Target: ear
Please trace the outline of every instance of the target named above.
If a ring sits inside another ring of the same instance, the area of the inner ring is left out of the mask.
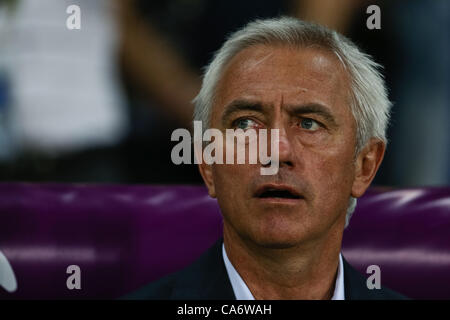
[[[207,186],[209,195],[214,198],[216,198],[216,195],[214,182],[212,170],[212,165],[207,164],[205,163],[202,155],[202,151],[197,151],[196,150],[195,155],[198,160],[202,158],[202,161],[196,161],[200,164],[198,164],[199,171],[203,179],[206,186]]]
[[[380,139],[372,138],[363,149],[357,156],[355,163],[355,176],[354,181],[352,187],[352,196],[356,198],[362,196],[372,181],[383,159],[385,151],[385,144]]]

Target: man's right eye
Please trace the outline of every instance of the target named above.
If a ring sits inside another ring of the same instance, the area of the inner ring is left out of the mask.
[[[233,127],[236,127],[234,128],[245,130],[256,126],[256,122],[254,120],[247,118],[241,118],[239,119],[238,119],[233,122]]]

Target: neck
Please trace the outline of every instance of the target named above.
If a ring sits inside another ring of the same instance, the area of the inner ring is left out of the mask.
[[[328,231],[325,237],[304,242],[288,248],[278,249],[263,247],[252,241],[241,237],[229,224],[224,223],[224,245],[229,259],[256,299],[296,299],[300,300],[315,299],[332,299],[338,268],[343,226],[337,226]]]

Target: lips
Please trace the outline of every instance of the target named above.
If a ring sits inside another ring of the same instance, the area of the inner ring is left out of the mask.
[[[272,199],[277,200],[275,199],[281,200],[285,199],[286,200],[298,200],[304,198],[298,191],[291,187],[286,185],[268,184],[258,187],[253,197],[261,199]]]

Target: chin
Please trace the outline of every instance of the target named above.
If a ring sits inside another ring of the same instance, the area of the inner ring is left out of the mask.
[[[270,241],[266,242],[258,243],[259,246],[268,249],[289,249],[295,247],[296,244],[295,243],[276,241]]]
[[[295,229],[294,231],[291,227],[288,231],[286,228],[275,228],[273,227],[268,230],[264,228],[252,237],[254,242],[259,246],[266,248],[277,249],[286,249],[294,247],[301,243],[305,239],[303,230]]]

